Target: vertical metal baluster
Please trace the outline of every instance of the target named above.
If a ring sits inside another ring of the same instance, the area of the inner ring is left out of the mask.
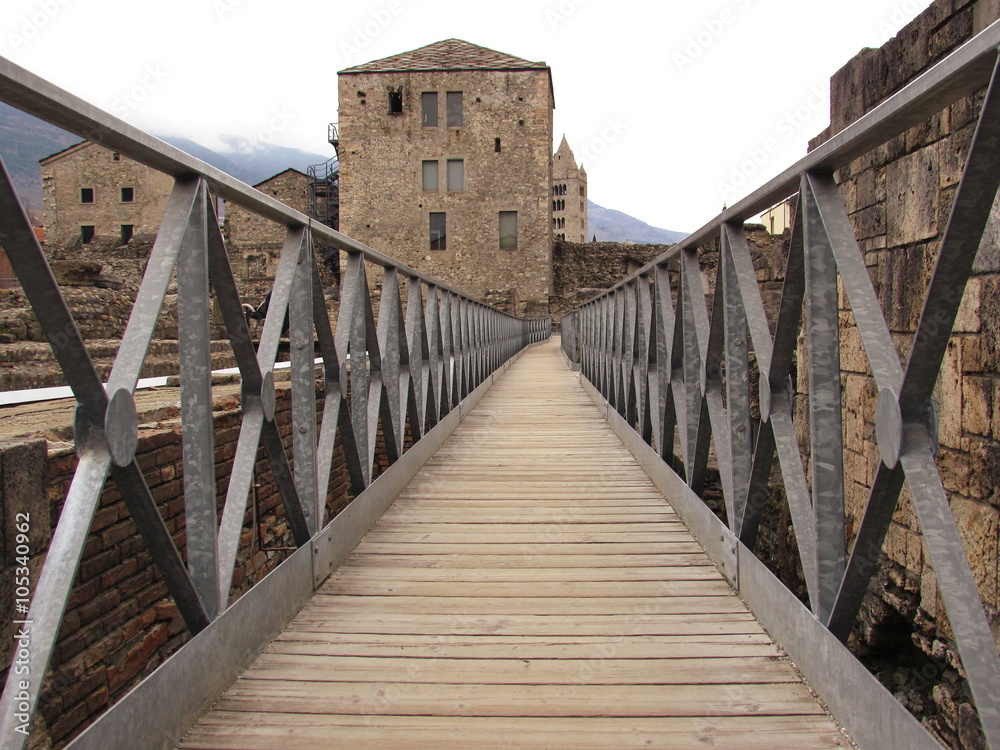
[[[177,267],[179,351],[180,364],[182,433],[187,561],[192,580],[209,617],[214,620],[225,607],[225,601],[220,597],[217,536],[218,520],[216,498],[214,432],[211,384],[210,322],[211,302],[209,291],[207,206],[208,196],[206,186],[202,181],[181,246]]]
[[[833,251],[812,191],[806,180],[807,189],[803,191],[804,233],[806,288],[806,308],[811,447],[812,500],[816,526],[816,562],[819,578],[819,587],[812,601],[814,611],[821,620],[828,621],[844,571],[845,555],[842,407],[840,372],[840,349],[837,272]]]
[[[745,511],[746,495],[750,482],[753,446],[750,410],[748,335],[747,317],[742,302],[736,268],[733,258],[732,234],[744,230],[726,224],[722,231],[718,273],[721,280],[721,292],[724,298],[725,324],[725,383],[727,402],[728,439],[730,444],[731,488],[733,496],[729,523],[732,531],[737,532]],[[718,280],[716,294],[720,292]],[[717,432],[716,441],[722,437]]]
[[[299,250],[293,284],[290,291],[288,308],[292,413],[292,443],[295,485],[310,534],[315,535],[322,526],[325,497],[321,498],[317,491],[317,427],[315,353],[313,330],[313,286],[311,277],[313,266],[311,234],[304,232]]]

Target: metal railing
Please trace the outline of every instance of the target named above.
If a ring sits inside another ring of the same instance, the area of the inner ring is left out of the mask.
[[[764,594],[740,580],[756,569],[753,558],[775,457],[780,467],[814,622],[846,644],[873,576],[905,479],[989,748],[1000,749],[1000,657],[935,458],[938,445],[933,391],[1000,182],[1000,94],[997,73],[999,21],[767,184],[612,289],[587,302],[561,320],[563,350],[619,417],[686,489],[703,494],[713,445],[724,497],[726,527],[705,524],[700,502],[693,513],[714,534],[720,560],[756,612],[775,608],[773,587]],[[988,86],[908,358],[902,364],[833,173],[960,98]],[[843,418],[838,284],[849,302],[877,390],[877,472],[849,556],[846,549]],[[798,194],[777,320],[768,320],[743,224],[763,209]],[[808,474],[793,420],[794,387],[790,377],[796,364],[808,369]],[[719,254],[709,314],[699,248],[716,242]],[[801,650],[790,655],[801,666],[829,647],[822,633],[796,634]],[[829,659],[807,676],[816,685],[836,680],[825,672],[845,669]],[[796,359],[800,332],[805,338],[806,363]],[[885,745],[884,736],[872,746],[912,747],[898,739]],[[779,619],[795,620],[793,608],[784,608]],[[759,381],[759,394],[750,392],[753,378]],[[856,689],[842,683],[841,693]]]
[[[0,239],[78,403],[74,437],[79,461],[25,619],[30,625],[30,669],[26,678],[10,670],[0,707],[0,745],[20,748],[28,738],[14,727],[30,724],[93,518],[108,475],[114,480],[151,555],[191,633],[200,632],[226,610],[258,449],[263,444],[297,545],[306,546],[322,532],[329,479],[338,437],[344,451],[353,495],[372,484],[379,424],[389,462],[399,459],[408,436],[417,442],[510,357],[530,343],[548,338],[551,320],[518,320],[312,220],[251,187],[60,90],[6,60],[0,59],[0,100],[176,178],[108,383],[102,383],[5,169],[0,164]],[[176,272],[178,300],[184,495],[186,520],[186,562],[173,542],[136,460],[137,418],[133,394],[170,282]],[[256,349],[251,338],[215,210],[216,195],[287,227],[266,320]],[[217,515],[211,382],[210,297],[214,293],[242,378],[243,418],[221,521]],[[289,319],[293,447],[289,458],[275,421],[274,368],[286,313]],[[335,331],[331,325],[312,240],[319,238],[347,254]],[[324,413],[317,433],[316,346],[322,358]],[[382,278],[377,321],[369,289],[368,268]]]

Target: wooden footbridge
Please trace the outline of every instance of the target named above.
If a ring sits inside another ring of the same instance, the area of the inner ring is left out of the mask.
[[[564,748],[845,747],[848,743],[793,667],[757,622],[609,426],[566,363],[555,342],[529,349],[496,383],[315,596],[179,744],[186,750],[228,750],[277,747]]]
[[[22,750],[57,663],[60,630],[105,482],[111,477],[192,638],[71,742],[73,750],[332,747],[515,748],[829,748],[940,750],[940,743],[847,648],[905,484],[954,649],[987,748],[1000,750],[1000,654],[937,464],[935,386],[1000,183],[1000,95],[997,89],[999,21],[771,181],[646,266],[561,319],[559,339],[549,339],[553,321],[516,319],[351,239],[0,59],[0,99],[174,177],[175,184],[107,384],[101,381],[5,168],[0,168],[0,240],[75,396],[77,467],[39,574],[30,569],[31,600],[0,704],[0,748]],[[923,313],[909,332],[891,331],[834,175],[965,96],[980,113],[924,295]],[[137,459],[136,385],[168,291],[177,282],[185,524],[181,549],[165,525]],[[220,197],[288,229],[259,343],[252,342],[215,207]],[[266,461],[296,546],[287,559],[240,597],[231,588],[258,460]],[[224,498],[217,496],[211,382],[210,305],[221,315],[241,377],[242,421]],[[743,223],[786,198],[796,202],[778,310],[765,309]],[[875,419],[860,425],[845,408],[840,353],[847,332],[856,343],[853,365],[878,395]],[[794,544],[779,563],[801,571],[803,590],[791,592],[758,554],[762,529],[777,523]],[[284,438],[276,421],[274,370],[287,315],[292,433]],[[314,237],[343,253],[339,308],[331,314],[313,251]],[[863,513],[845,522],[845,454],[871,467]],[[335,456],[343,456],[354,500],[331,520],[325,516]]]

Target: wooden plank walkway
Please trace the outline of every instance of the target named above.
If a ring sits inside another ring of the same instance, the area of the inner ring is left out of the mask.
[[[510,368],[413,481],[347,561],[181,743],[183,750],[329,747],[402,748],[790,748],[850,747],[782,654],[736,596],[609,427],[562,360],[554,341],[530,350]]]

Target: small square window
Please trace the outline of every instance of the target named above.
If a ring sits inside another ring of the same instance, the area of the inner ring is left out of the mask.
[[[447,162],[447,190],[450,192],[460,192],[465,190],[464,160],[460,159],[449,159]]]
[[[115,162],[120,162],[121,160],[121,154],[117,152],[113,152],[112,156],[112,160]]]
[[[429,230],[430,250],[446,250],[446,214],[443,212],[433,212],[429,214]]]
[[[437,127],[438,123],[438,92],[423,92],[421,96],[422,114],[422,125],[425,127]]]
[[[121,187],[121,202],[126,203],[130,203],[134,201],[134,188],[130,187]]]
[[[513,250],[517,249],[517,211],[501,211],[499,214],[499,245],[500,249]]]
[[[462,92],[447,92],[446,96],[447,116],[447,127],[461,127],[463,124],[463,96]]]
[[[439,187],[439,164],[437,160],[424,160],[422,163],[422,189],[425,191],[438,191]]]
[[[86,204],[90,204],[94,203],[94,188],[81,188],[80,193],[80,202]]]
[[[121,243],[124,244],[128,243],[132,238],[134,234],[134,225],[121,225],[120,229],[121,231],[120,237],[121,239]]]
[[[95,235],[95,226],[91,225],[83,225],[80,227],[81,233],[81,240],[83,244],[87,244],[91,242]]]

